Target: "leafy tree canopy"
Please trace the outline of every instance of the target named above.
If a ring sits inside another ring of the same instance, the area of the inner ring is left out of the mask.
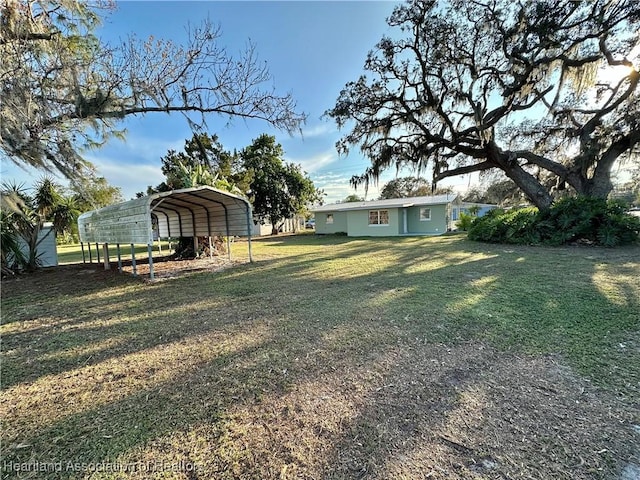
[[[70,185],[70,191],[74,194],[78,208],[82,213],[124,201],[120,188],[109,184],[105,178],[98,175],[93,169],[89,169],[88,174],[75,179]]]
[[[341,202],[346,203],[350,203],[363,202],[364,200],[364,198],[359,196],[356,194],[350,194]]]
[[[206,185],[241,194],[248,189],[250,179],[243,167],[239,156],[236,152],[232,153],[224,149],[217,136],[204,133],[195,133],[191,139],[186,140],[184,150],[180,152],[169,150],[167,154],[161,158],[162,171],[166,178],[164,182],[155,187],[148,186],[146,194],[161,192]],[[140,192],[136,196],[141,197],[144,193]]]
[[[256,118],[289,132],[296,131],[306,117],[298,112],[292,96],[278,94],[269,85],[272,79],[264,63],[258,61],[253,44],[237,58],[230,55],[219,45],[220,29],[207,20],[198,26],[190,26],[187,43],[183,45],[153,38],[141,41],[133,36],[116,45],[106,44],[95,35],[96,29],[116,3],[105,0],[86,2],[72,0],[5,0],[0,5],[0,85],[2,100],[0,106],[1,154],[18,165],[27,165],[46,170],[58,170],[71,179],[80,177],[88,163],[81,155],[83,149],[100,146],[114,135],[122,136],[117,126],[127,116],[158,112],[183,114],[195,130],[202,127],[208,114],[217,114],[234,118]]]
[[[284,153],[281,145],[277,143],[274,136],[263,134],[241,152],[244,167],[251,176],[250,189],[248,193],[253,205],[254,215],[261,221],[267,221],[272,224],[274,235],[278,230],[277,226],[279,222],[296,214],[304,214],[309,204],[320,201],[321,193],[315,187],[312,181],[301,169],[299,165],[283,162]]]
[[[384,185],[381,191],[380,199],[405,198],[410,197],[448,194],[452,194],[454,190],[450,187],[438,187],[433,190],[431,183],[424,179],[419,177],[402,177],[391,180]]]
[[[209,134],[203,133],[199,134],[194,134],[192,138],[185,141],[184,152],[177,152],[170,150],[167,155],[161,158],[162,166],[162,171],[168,179],[180,177],[181,172],[180,164],[189,167],[203,166],[213,173],[216,173],[226,178],[232,174],[232,167],[234,159],[232,154],[224,149],[218,139],[217,135],[210,136]]]
[[[400,34],[382,39],[364,63],[368,75],[346,85],[333,108],[326,112],[342,127],[352,128],[337,145],[343,153],[356,144],[371,160],[371,167],[351,181],[357,185],[376,179],[385,168],[407,164],[433,168],[433,181],[476,171],[502,170],[537,207],[549,207],[555,190],[568,189],[573,193],[606,199],[612,188],[611,171],[615,163],[626,159],[636,162],[640,140],[639,61],[640,3],[635,0],[577,2],[572,0],[545,2],[443,0],[438,2],[411,0],[395,9],[387,23]]]
[[[185,141],[184,151],[178,152],[171,150],[161,159],[166,181],[155,187],[148,187],[147,194],[184,188],[206,185],[249,197],[253,205],[254,215],[262,222],[267,221],[273,225],[275,234],[279,222],[296,214],[305,214],[309,204],[322,202],[322,192],[316,189],[312,181],[301,169],[299,165],[283,162],[283,147],[276,142],[275,137],[264,134],[254,140],[252,144],[239,153],[226,151],[215,135],[195,134],[192,138]],[[136,196],[141,197],[144,193],[140,192]]]

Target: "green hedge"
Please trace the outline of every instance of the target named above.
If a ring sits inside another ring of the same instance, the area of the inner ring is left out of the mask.
[[[640,219],[625,213],[627,208],[623,202],[587,197],[570,197],[558,201],[549,209],[540,211],[534,207],[506,211],[498,209],[492,210],[482,217],[474,220],[469,228],[469,239],[494,243],[559,245],[581,241],[609,247],[637,243],[640,237]]]

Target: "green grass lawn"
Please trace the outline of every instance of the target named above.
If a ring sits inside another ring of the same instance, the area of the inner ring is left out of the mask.
[[[78,244],[57,245],[58,263],[61,265],[75,263],[89,262],[98,263],[98,255],[103,262],[103,246],[101,243],[97,249],[95,244],[85,244],[82,246]],[[163,241],[161,242],[154,242],[153,251],[153,255],[166,254],[169,252],[169,242]],[[136,258],[147,258],[148,252],[146,245],[134,245],[134,249]],[[121,259],[126,260],[131,259],[131,245],[121,245],[120,248]],[[110,259],[113,263],[117,261],[117,245],[110,244],[108,247]],[[84,251],[84,259],[83,256],[83,249]]]
[[[460,236],[366,239],[305,235],[254,241],[254,261],[219,272],[200,272],[152,283],[85,265],[62,267],[2,282],[2,361],[3,476],[18,477],[14,464],[61,465],[60,470],[29,478],[511,478],[612,478],[640,451],[639,437],[631,425],[640,423],[640,249],[512,247],[471,242]],[[246,261],[245,244],[234,245],[234,258]],[[75,258],[70,250],[60,254],[61,262]]]

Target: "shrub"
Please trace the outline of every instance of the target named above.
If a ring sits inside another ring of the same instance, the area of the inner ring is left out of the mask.
[[[497,209],[492,210],[482,217],[475,219],[470,228],[469,233],[469,238],[473,240],[477,240],[494,243],[511,243],[516,244],[539,243],[539,236],[535,230],[535,225],[538,215],[538,210],[535,208],[527,208],[506,211]]]
[[[619,201],[608,201],[601,199],[586,197],[571,197],[560,200],[547,210],[539,211],[535,208],[516,209],[508,211],[494,210],[483,217],[474,220],[469,228],[469,239],[495,243],[560,245],[580,241],[611,247],[638,242],[640,234],[640,218],[625,214],[626,206]]]
[[[457,227],[461,230],[466,231],[468,231],[475,217],[473,215],[462,212],[461,212],[459,216],[459,219],[457,223]]]
[[[486,214],[485,216],[474,219],[469,229],[468,237],[473,240],[492,242],[497,240],[493,240],[498,237],[498,229],[502,224],[501,219],[505,212],[503,209],[493,209]]]

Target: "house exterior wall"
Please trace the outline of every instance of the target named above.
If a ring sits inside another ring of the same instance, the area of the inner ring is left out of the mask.
[[[447,205],[442,204],[440,205],[414,206],[407,208],[407,234],[441,234],[447,232]],[[420,220],[420,208],[431,208],[431,220]]]
[[[315,230],[317,234],[331,234],[345,232],[350,236],[395,236],[405,234],[404,227],[404,215],[403,210],[407,212],[407,234],[441,234],[447,232],[447,205],[429,205],[425,207],[416,206],[405,208],[375,208],[371,210],[387,210],[389,214],[389,225],[369,225],[369,210],[355,210],[339,212],[324,212],[315,214]],[[420,208],[431,208],[431,221],[420,221]],[[333,224],[327,224],[327,215],[333,215]]]
[[[487,214],[489,211],[495,209],[493,208],[497,208],[494,206],[482,206],[478,212],[478,216],[481,217]]]
[[[461,202],[458,196],[451,198],[447,195],[394,199],[380,200],[368,202],[359,202],[352,204],[339,204],[319,207],[313,211],[315,215],[315,228],[317,234],[327,234],[345,232],[350,236],[381,236],[416,235],[441,235],[454,228],[454,215],[461,206]],[[369,224],[371,211],[384,211],[388,212],[379,218],[388,220],[385,225]],[[425,208],[431,209],[430,219],[421,219],[420,211]],[[326,223],[329,216],[333,219],[333,223]]]
[[[323,212],[321,213],[316,213],[314,217],[315,219],[315,232],[318,234],[324,234],[347,233],[347,212]],[[333,215],[333,223],[327,223],[327,218],[329,215]]]
[[[476,204],[468,203],[456,207],[453,209],[452,220],[455,221],[459,220],[459,214],[462,213],[469,214],[469,208]],[[478,217],[482,217],[491,210],[492,210],[498,207],[495,205],[477,205],[479,208],[477,215]]]
[[[389,214],[389,225],[369,225],[369,210],[356,210],[347,212],[348,236],[397,236],[399,233],[399,224],[402,220],[401,214],[398,208],[373,208],[373,210],[388,210]]]

